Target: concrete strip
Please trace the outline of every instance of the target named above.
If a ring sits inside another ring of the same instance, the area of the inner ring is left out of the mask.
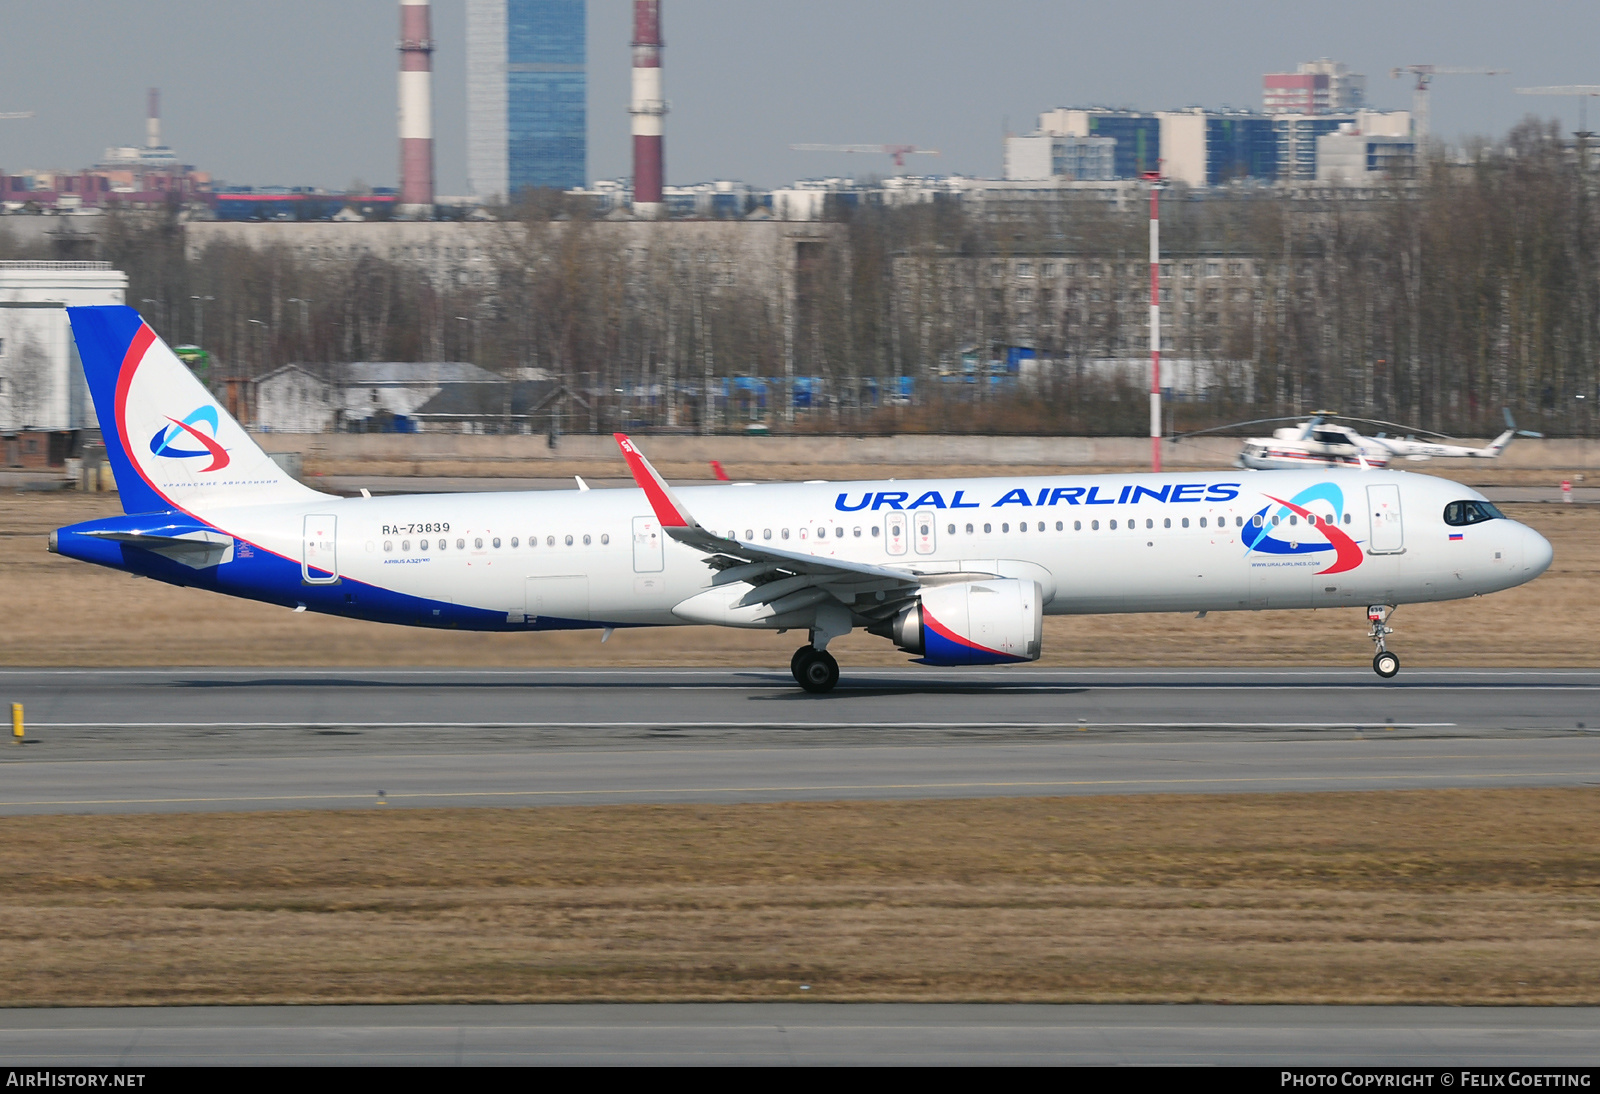
[[[614,1064],[997,1064],[1482,1067],[1581,1069],[1600,1063],[1600,1008],[1034,1005],[796,1003],[117,1008],[0,1010],[0,1053],[12,1067],[110,1067],[135,1072],[144,1067],[203,1064],[389,1064],[399,1065]]]

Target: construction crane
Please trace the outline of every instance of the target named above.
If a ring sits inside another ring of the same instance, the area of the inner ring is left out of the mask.
[[[1539,87],[1515,88],[1516,93],[1526,95],[1579,96],[1579,124],[1575,135],[1582,141],[1594,135],[1587,131],[1586,114],[1586,103],[1588,98],[1600,96],[1600,85],[1560,85]]]
[[[1414,136],[1419,146],[1429,134],[1430,110],[1429,86],[1436,75],[1494,75],[1509,74],[1509,70],[1481,68],[1426,65],[1410,65],[1391,69],[1391,78],[1398,78],[1404,74],[1414,75],[1417,81],[1414,87],[1412,116]]]
[[[791,144],[790,150],[812,152],[831,152],[885,154],[892,157],[896,168],[905,168],[905,156],[917,154],[937,155],[939,151],[907,145],[875,144]]]

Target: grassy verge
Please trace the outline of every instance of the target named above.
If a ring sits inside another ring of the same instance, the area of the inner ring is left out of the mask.
[[[745,999],[1519,1003],[1600,1004],[1600,791],[1555,789],[757,805],[450,810],[30,818],[0,820],[7,1003],[11,1005],[602,999]]]

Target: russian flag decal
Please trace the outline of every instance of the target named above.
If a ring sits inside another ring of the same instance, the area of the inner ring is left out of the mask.
[[[1452,541],[1460,541],[1464,539],[1463,534],[1457,533],[1451,533],[1448,538]]]

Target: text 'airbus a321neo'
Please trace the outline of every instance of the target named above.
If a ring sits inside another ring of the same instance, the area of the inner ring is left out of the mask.
[[[304,610],[402,625],[504,631],[691,625],[805,630],[810,640],[791,659],[796,682],[811,692],[828,692],[839,678],[828,643],[860,627],[933,666],[997,665],[1038,659],[1045,614],[1367,607],[1378,675],[1392,677],[1400,662],[1386,647],[1387,617],[1398,604],[1471,597],[1527,583],[1550,566],[1552,546],[1534,530],[1504,517],[1477,492],[1445,480],[1400,472],[1254,472],[1020,477],[670,488],[627,436],[616,437],[639,489],[341,498],[313,491],[283,473],[129,307],[68,309],[126,515],[72,525],[51,533],[50,548],[62,555],[162,580]]]

